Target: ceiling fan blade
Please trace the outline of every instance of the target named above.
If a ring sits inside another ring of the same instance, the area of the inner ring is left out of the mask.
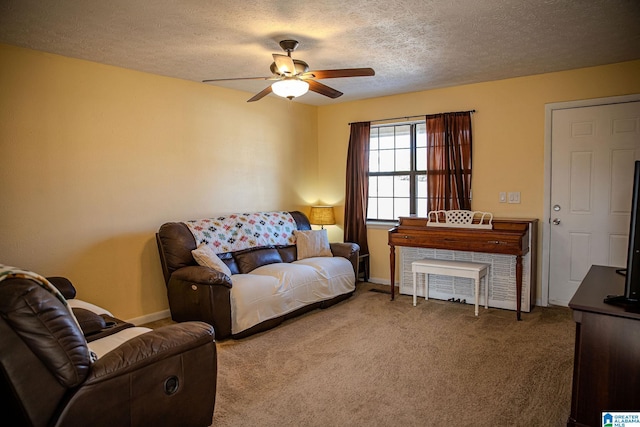
[[[244,78],[232,78],[214,79],[210,79],[204,80],[201,82],[217,82],[224,81],[245,80],[268,80],[273,78],[271,77],[248,77]]]
[[[350,69],[320,70],[313,70],[303,74],[300,78],[305,78],[306,76],[318,79],[337,78],[346,77],[375,76],[375,71],[371,68],[352,68]]]
[[[288,73],[290,75],[295,75],[296,70],[295,65],[293,60],[290,56],[279,54],[273,54],[274,61],[276,64],[278,71],[282,74]]]
[[[311,80],[305,80],[309,85],[309,90],[334,99],[340,97],[343,93],[337,90],[318,82]]]
[[[272,89],[270,85],[263,90],[257,94],[247,101],[248,102],[252,102],[257,101],[261,99],[272,92]]]

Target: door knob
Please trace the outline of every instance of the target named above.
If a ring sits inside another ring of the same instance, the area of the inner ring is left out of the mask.
[[[555,225],[559,225],[561,222],[561,220],[557,218],[556,218],[551,222]]]

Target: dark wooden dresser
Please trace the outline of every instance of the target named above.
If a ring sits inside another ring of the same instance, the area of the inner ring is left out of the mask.
[[[567,422],[567,426],[602,426],[602,412],[611,411],[627,411],[640,412],[640,313],[631,312],[614,305],[606,304],[602,301],[606,296],[624,294],[624,277],[616,273],[614,267],[592,266],[570,302],[576,324],[576,334],[571,413]]]

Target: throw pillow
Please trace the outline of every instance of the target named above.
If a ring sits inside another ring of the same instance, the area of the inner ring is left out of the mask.
[[[208,267],[227,275],[227,276],[231,276],[231,272],[229,268],[213,251],[207,244],[203,243],[198,246],[199,247],[191,252],[194,258],[199,265]]]
[[[307,230],[305,231],[295,230],[294,233],[296,237],[297,255],[297,260],[313,257],[332,257],[333,255],[330,248],[327,231],[325,228],[320,230]]]
[[[247,274],[260,266],[276,263],[282,263],[283,261],[277,249],[273,248],[260,248],[256,249],[250,249],[242,251],[239,251],[232,253],[239,271],[242,274]]]

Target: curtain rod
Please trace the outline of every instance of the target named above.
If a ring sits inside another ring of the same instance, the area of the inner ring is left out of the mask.
[[[399,117],[373,120],[369,121],[370,123],[388,121],[404,119],[410,119],[414,118],[425,117],[434,114],[425,114],[421,115],[405,116]],[[475,108],[474,110],[460,111],[461,112],[467,112],[474,113],[476,112]],[[435,113],[438,114],[450,114],[448,113]],[[352,123],[347,123],[350,125],[357,122],[350,122]]]

